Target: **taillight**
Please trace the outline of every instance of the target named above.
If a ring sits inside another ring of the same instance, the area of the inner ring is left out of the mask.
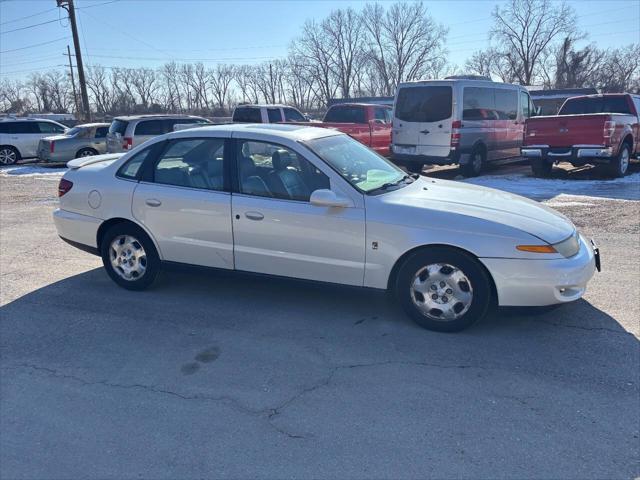
[[[452,122],[451,139],[450,145],[453,148],[459,147],[461,135],[459,129],[462,128],[462,122],[458,120]]]
[[[615,121],[606,121],[604,124],[603,132],[603,136],[605,140],[605,144],[607,144],[611,139],[615,131],[616,123]]]
[[[132,142],[133,144],[132,138],[128,137],[124,137],[126,138],[123,138],[123,143],[122,148],[126,150],[128,150],[132,148]]]
[[[58,187],[58,196],[61,197],[70,191],[73,186],[72,182],[63,178],[63,179],[60,180]]]
[[[50,141],[50,153],[54,153],[55,145],[55,141]]]

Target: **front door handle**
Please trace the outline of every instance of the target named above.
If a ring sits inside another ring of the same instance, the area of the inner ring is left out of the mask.
[[[146,205],[147,205],[151,207],[158,207],[161,205],[161,201],[156,199],[148,199],[145,201]]]
[[[264,215],[259,212],[251,211],[245,213],[245,217],[249,219],[258,221],[263,219],[264,217]]]

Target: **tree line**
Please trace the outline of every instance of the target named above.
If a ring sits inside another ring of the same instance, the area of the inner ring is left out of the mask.
[[[157,68],[130,68],[95,65],[88,67],[86,76],[92,110],[99,116],[133,113],[185,112],[211,116],[225,116],[238,103],[286,103],[308,112],[323,109],[331,97],[392,96],[399,82],[421,79],[441,78],[447,75],[466,73],[484,75],[501,81],[526,85],[543,85],[548,88],[595,87],[602,91],[640,91],[640,43],[604,51],[593,44],[578,49],[576,45],[587,37],[577,27],[576,13],[571,7],[548,0],[511,0],[493,9],[489,48],[474,52],[462,68],[447,61],[447,28],[434,20],[423,3],[368,4],[358,11],[352,8],[338,8],[321,20],[308,20],[302,27],[299,35],[291,41],[286,57],[257,64],[234,64],[220,63],[208,68],[202,63],[180,63],[171,61]],[[4,80],[0,82],[0,110],[8,113],[39,112],[70,112],[76,108],[70,77],[62,69],[32,74],[24,80]]]

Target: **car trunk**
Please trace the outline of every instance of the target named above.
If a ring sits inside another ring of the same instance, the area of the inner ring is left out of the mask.
[[[552,148],[564,148],[587,143],[594,145],[604,145],[604,124],[611,116],[607,114],[587,114],[585,115],[571,115],[547,117],[536,117],[528,119],[525,140],[525,145],[547,145]]]

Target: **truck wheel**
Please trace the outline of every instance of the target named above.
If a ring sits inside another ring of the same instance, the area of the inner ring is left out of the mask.
[[[544,159],[532,159],[531,162],[531,167],[533,175],[537,177],[545,178],[550,176],[553,169],[553,163],[545,161]]]
[[[0,165],[10,165],[14,164],[21,159],[20,154],[17,149],[11,146],[0,146]]]
[[[479,147],[475,147],[473,151],[471,152],[468,163],[460,165],[460,170],[463,176],[468,177],[474,177],[480,175],[483,171],[486,160],[486,155],[485,150]]]
[[[629,165],[630,157],[630,148],[628,144],[624,143],[621,147],[618,155],[612,160],[608,166],[608,172],[612,177],[617,178],[623,177],[627,173]]]

